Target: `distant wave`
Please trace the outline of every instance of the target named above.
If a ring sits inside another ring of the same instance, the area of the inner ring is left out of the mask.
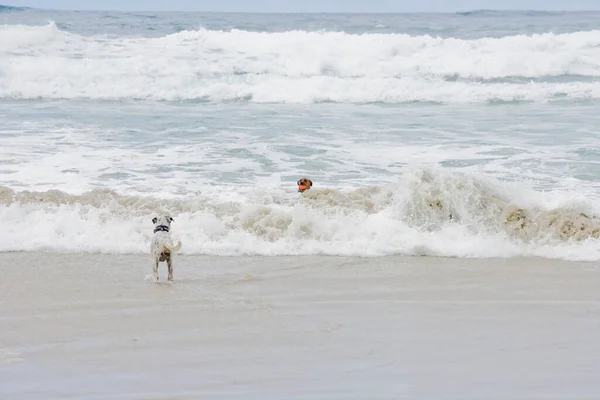
[[[494,10],[479,9],[481,10],[460,11],[455,13],[458,15],[467,16],[473,16],[491,14],[497,14],[501,12]]]
[[[8,12],[25,11],[31,9],[28,7],[20,7],[1,5],[0,3],[0,12]]]
[[[457,15],[466,16],[486,16],[515,15],[540,16],[544,16],[561,14],[561,11],[554,11],[532,10],[504,10],[482,9],[478,9],[476,10],[462,11],[456,12]]]
[[[523,35],[469,40],[400,34],[350,34],[342,32],[322,32],[292,31],[277,33],[203,29],[181,32],[157,38],[127,38],[85,37],[63,31],[51,23],[45,26],[0,25],[0,36],[12,37],[0,43],[0,98],[35,99],[39,98],[142,99],[165,101],[193,100],[292,103],[330,102],[383,103],[423,102],[460,103],[507,101],[549,101],[557,99],[600,99],[600,31],[584,31],[572,33]]]
[[[600,219],[593,203],[574,199],[572,195],[535,192],[523,186],[505,186],[497,181],[433,170],[416,169],[403,175],[396,184],[362,188],[348,192],[331,189],[312,190],[301,195],[282,198],[273,193],[256,201],[249,197],[230,201],[199,195],[195,198],[167,199],[123,195],[107,190],[96,190],[77,195],[55,190],[45,192],[15,191],[9,188],[0,188],[0,219],[4,222],[0,234],[0,251],[41,251],[145,253],[152,233],[151,219],[157,213],[169,213],[174,217],[173,234],[184,241],[182,252],[190,254],[239,255],[305,255],[312,254],[378,256],[394,254],[463,257],[504,257],[527,256],[595,261],[600,260]]]

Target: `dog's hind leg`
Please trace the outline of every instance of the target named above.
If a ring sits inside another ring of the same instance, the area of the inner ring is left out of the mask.
[[[153,269],[154,279],[157,284],[159,281],[158,269],[158,265],[159,263],[158,258],[155,258],[154,260]]]
[[[172,256],[171,254],[167,254],[166,259],[168,267],[168,279],[169,281],[173,281],[173,269]]]

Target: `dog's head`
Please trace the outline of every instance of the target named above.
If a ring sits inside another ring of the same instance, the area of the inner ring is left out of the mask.
[[[303,192],[310,189],[312,187],[313,183],[310,179],[306,178],[301,178],[301,179],[297,181],[298,188],[298,192]]]
[[[152,218],[152,222],[155,227],[154,232],[160,231],[164,231],[169,232],[170,228],[170,224],[175,220],[169,215],[160,215],[162,216]]]

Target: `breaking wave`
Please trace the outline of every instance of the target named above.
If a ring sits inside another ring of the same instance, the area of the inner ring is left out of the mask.
[[[33,192],[0,188],[0,219],[4,228],[0,231],[0,251],[35,251],[133,253],[146,253],[153,230],[151,219],[158,213],[170,213],[174,218],[172,236],[183,241],[182,253],[225,255],[304,255],[315,254],[359,256],[379,256],[397,254],[460,257],[500,257],[533,256],[574,260],[600,260],[600,219],[592,201],[568,194],[535,192],[524,187],[483,178],[425,170],[416,170],[402,176],[396,184],[364,188],[346,192],[330,189],[313,189],[301,195],[279,195],[268,193],[227,201],[200,195],[194,198],[168,199],[122,195],[110,190],[96,190],[77,195],[57,191]]]
[[[184,31],[158,38],[81,36],[58,29],[53,22],[45,26],[0,25],[0,98],[32,99],[43,98],[80,98],[109,100],[142,99],[161,101],[199,100],[210,101],[241,101],[287,103],[336,102],[372,102],[395,103],[413,102],[474,103],[501,101],[526,101],[541,102],[559,99],[600,99],[600,30],[560,34],[515,35],[498,38],[463,39],[401,34],[352,34],[341,32],[292,31],[273,33],[236,30],[206,30]]]

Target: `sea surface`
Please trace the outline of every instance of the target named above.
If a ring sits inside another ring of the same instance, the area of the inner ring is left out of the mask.
[[[141,254],[148,253],[154,213],[167,212],[174,217],[172,236],[183,241],[182,253],[190,255],[330,255],[368,257],[407,255],[472,258],[533,256],[565,260],[596,261],[600,259],[600,18],[600,13],[497,12],[479,11],[451,14],[260,14],[71,12],[0,7],[0,251]],[[303,194],[296,193],[296,181],[305,175],[314,181],[313,189]]]
[[[600,302],[600,134],[600,13],[470,12],[451,14],[334,15],[72,12],[0,7],[0,400],[84,399],[88,400],[315,399],[579,399],[598,397]],[[155,214],[172,214],[172,236],[184,243],[174,265],[174,283],[167,283],[164,262],[159,267],[160,284],[154,284],[149,252]],[[315,183],[311,190],[298,194],[296,181],[305,175]]]

